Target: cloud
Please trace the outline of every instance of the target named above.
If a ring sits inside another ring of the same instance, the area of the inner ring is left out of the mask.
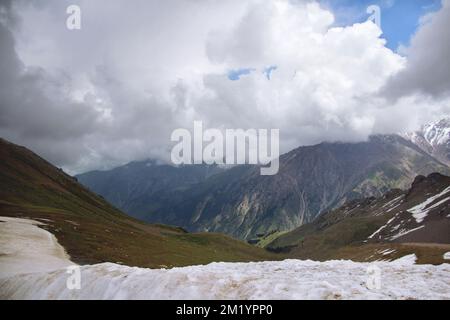
[[[82,102],[77,102],[68,98],[67,92],[71,85],[70,78],[63,74],[53,77],[40,68],[36,67],[25,67],[14,52],[14,41],[9,30],[0,24],[0,95],[1,99],[0,106],[0,134],[13,140],[26,141],[33,146],[38,146],[40,150],[51,158],[56,163],[74,164],[73,160],[77,159],[79,153],[83,152],[81,144],[77,143],[82,137],[91,133],[95,130],[95,125],[98,114],[92,106]]]
[[[382,93],[391,98],[397,98],[417,92],[439,98],[450,95],[450,32],[450,1],[443,0],[441,10],[428,14],[421,19],[420,26],[416,34],[412,37],[410,46],[401,50],[407,57],[407,63],[406,68],[394,76],[387,83]]]
[[[449,111],[445,100],[425,96],[413,88],[392,103],[379,93],[390,79],[396,79],[411,67],[415,50],[414,42],[406,59],[386,48],[379,29],[371,21],[335,29],[333,13],[313,1],[256,0],[248,1],[233,0],[135,1],[131,7],[124,1],[47,1],[43,3],[20,0],[2,8],[4,18],[0,18],[0,133],[3,137],[28,146],[56,164],[72,172],[109,167],[130,161],[150,157],[168,161],[170,157],[170,133],[177,128],[192,128],[193,120],[202,120],[207,128],[280,128],[282,152],[299,146],[329,140],[358,141],[373,133],[405,130],[430,117],[430,112],[444,113]],[[82,9],[82,30],[70,31],[65,28],[66,6],[76,3]],[[255,70],[233,81],[229,80],[229,71]],[[422,28],[435,28],[434,24],[424,24]],[[443,45],[435,51],[445,50]]]
[[[263,73],[254,72],[249,76],[243,77],[237,82],[230,82],[219,74],[209,74],[204,77],[204,90],[207,94],[196,99],[197,117],[203,117],[212,127],[252,127],[256,126],[280,128],[283,139],[282,149],[286,151],[300,145],[320,142],[324,140],[338,140],[354,141],[363,139],[374,130],[376,105],[365,102],[384,84],[385,80],[403,68],[404,59],[385,47],[385,41],[380,38],[381,31],[371,22],[340,28],[332,28],[333,15],[320,7],[317,3],[309,2],[293,6],[288,2],[277,1],[273,2],[257,2],[250,6],[241,19],[231,29],[212,32],[207,44],[207,56],[214,63],[230,66],[249,66],[261,71],[269,65],[276,65],[277,69],[269,81]],[[211,105],[216,107],[211,112]]]

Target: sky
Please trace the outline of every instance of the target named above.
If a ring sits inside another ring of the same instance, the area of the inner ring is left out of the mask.
[[[13,142],[27,146],[56,165],[71,173],[110,168],[131,161],[152,158],[167,162],[173,144],[170,140],[171,132],[178,128],[192,129],[194,120],[202,120],[205,127],[220,129],[280,129],[281,151],[286,152],[299,146],[329,141],[362,141],[372,134],[411,131],[425,123],[450,114],[450,0],[376,0],[372,1],[328,0],[150,0],[135,0],[131,6],[126,0],[48,0],[37,2],[29,0],[0,0],[0,136]],[[66,28],[67,6],[77,4],[81,10],[81,30],[70,30]],[[380,6],[381,28],[371,21],[366,10],[369,5]]]
[[[381,11],[381,25],[383,32],[383,36],[387,41],[387,47],[395,51],[401,46],[408,46],[411,37],[413,36],[420,24],[420,18],[428,13],[438,11],[441,7],[441,0],[345,0],[322,0],[321,4],[325,7],[330,9],[334,12],[336,21],[335,25],[340,26],[347,25],[367,20],[367,16],[366,9],[371,5],[376,5],[380,7]]]

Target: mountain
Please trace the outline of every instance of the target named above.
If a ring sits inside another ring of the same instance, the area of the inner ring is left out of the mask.
[[[360,143],[323,143],[318,145],[298,148],[280,157],[280,170],[276,176],[261,176],[257,166],[239,166],[213,175],[198,183],[183,188],[166,190],[162,189],[148,196],[139,197],[140,207],[145,210],[130,211],[118,205],[127,212],[146,221],[163,223],[181,226],[191,231],[204,231],[225,233],[243,239],[251,240],[261,234],[274,233],[290,230],[314,220],[319,214],[341,205],[348,200],[370,196],[378,196],[393,188],[407,188],[417,175],[426,175],[433,172],[449,173],[449,168],[407,140],[397,135],[378,135]],[[89,183],[81,175],[79,180],[92,190],[104,196],[111,201],[115,200],[109,196],[115,192],[105,192],[96,186],[100,183],[107,184],[109,188],[115,189],[122,188],[111,183],[104,182]],[[93,179],[103,180],[101,175],[93,174]],[[185,170],[184,167],[173,170]]]
[[[424,125],[420,130],[402,135],[407,139],[417,145],[417,146],[443,163],[450,165],[450,118],[444,118],[444,119]]]
[[[82,174],[76,176],[79,182],[101,195],[111,203],[122,210],[129,213],[134,217],[144,219],[148,213],[158,209],[159,198],[159,194],[171,194],[172,192],[184,190],[207,179],[208,177],[226,170],[218,166],[198,165],[194,166],[187,165],[178,167],[165,164],[159,164],[154,160],[147,160],[145,161],[135,161],[108,171],[93,171]]]
[[[208,263],[214,261],[240,261],[269,260],[279,258],[262,250],[220,234],[191,234],[179,228],[160,225],[153,225],[141,222],[123,213],[81,185],[76,180],[27,149],[0,139],[0,216],[29,218],[44,223],[43,227],[54,235],[67,251],[72,261],[82,264],[88,264],[104,262],[122,263],[131,266],[149,267],[180,266]]]
[[[313,222],[281,235],[266,246],[269,250],[288,253],[290,257],[322,260],[347,258],[364,261],[381,260],[392,260],[409,253],[415,253],[422,263],[441,263],[445,252],[450,251],[450,177],[436,173],[426,176],[418,176],[414,181],[409,190],[392,190],[377,198],[373,197],[350,201],[339,208],[323,214]]]

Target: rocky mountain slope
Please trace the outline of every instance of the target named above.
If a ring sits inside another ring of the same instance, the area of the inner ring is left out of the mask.
[[[205,180],[209,177],[225,170],[217,166],[199,165],[191,166],[189,165],[176,167],[171,165],[160,164],[153,160],[148,160],[144,161],[135,161],[108,171],[93,171],[83,174],[77,176],[78,181],[92,190],[101,195],[111,203],[122,210],[129,213],[135,217],[141,218],[158,208],[159,198],[159,194],[170,194],[173,192],[188,189],[192,186]]]
[[[444,118],[444,119],[424,125],[420,130],[403,135],[404,137],[412,142],[426,152],[442,162],[450,166],[450,118]]]
[[[92,190],[99,193],[135,217],[151,222],[157,222],[181,226],[192,231],[222,232],[243,239],[251,239],[260,234],[291,230],[305,223],[313,221],[319,214],[343,204],[346,200],[370,196],[378,196],[393,188],[407,188],[417,175],[435,172],[449,173],[449,168],[410,142],[397,135],[372,136],[368,141],[359,143],[323,143],[318,145],[298,148],[280,157],[280,172],[274,176],[260,176],[258,166],[239,166],[213,175],[198,183],[185,188],[161,190],[139,198],[140,206],[134,206],[134,210],[128,210],[131,206],[123,207],[116,201],[117,197],[111,197],[120,187],[102,180],[105,175],[89,173],[92,180],[88,181],[82,175],[78,178]],[[116,191],[105,191],[97,186],[103,184]]]
[[[367,260],[385,259],[393,259],[404,254],[408,250],[415,253],[419,257],[433,263],[438,263],[442,261],[442,254],[450,249],[450,177],[436,173],[426,176],[418,176],[407,191],[393,190],[378,198],[373,197],[351,201],[339,208],[322,215],[312,223],[308,224],[282,235],[267,245],[270,250],[288,253],[293,257],[317,259],[347,258]]]
[[[51,232],[64,247],[74,262],[84,264],[111,262],[144,267],[179,266],[208,263],[214,261],[245,261],[278,259],[263,250],[220,234],[190,234],[179,228],[160,225],[152,225],[141,222],[123,213],[81,185],[77,181],[27,149],[0,139],[0,216],[28,218],[41,222],[39,226]],[[1,252],[1,256],[9,253]]]

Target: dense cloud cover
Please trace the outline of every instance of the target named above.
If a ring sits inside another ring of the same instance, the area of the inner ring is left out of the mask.
[[[151,157],[167,161],[170,157],[170,133],[177,128],[192,128],[193,120],[201,120],[209,128],[279,128],[283,153],[297,146],[329,140],[356,141],[366,139],[369,134],[411,130],[420,124],[450,113],[449,23],[450,19],[450,2],[444,0],[441,11],[425,16],[409,47],[401,50],[401,55],[387,48],[380,29],[371,22],[333,28],[334,14],[313,1],[255,0],[246,1],[192,0],[115,1],[98,0],[68,1],[52,0],[41,2],[19,0],[0,2],[0,136],[29,147],[56,164],[72,172],[109,167],[129,161]],[[82,29],[70,31],[66,27],[66,7],[71,4],[78,4],[82,11]],[[234,81],[230,80],[227,73],[242,69],[248,71]]]

